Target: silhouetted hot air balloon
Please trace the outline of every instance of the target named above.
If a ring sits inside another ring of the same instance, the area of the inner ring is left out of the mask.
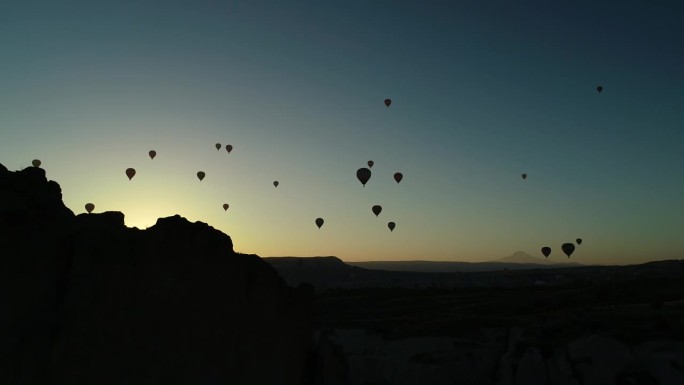
[[[226,149],[229,154],[232,151],[233,147],[233,146],[229,144],[230,145],[226,145]]]
[[[362,184],[364,186],[369,180],[371,176],[371,172],[369,168],[362,168],[358,169],[356,174],[358,179]]]
[[[391,105],[392,101],[391,99],[385,99],[384,103],[388,108]]]
[[[572,253],[573,253],[575,249],[575,245],[571,243],[565,243],[561,245],[561,247],[562,251],[566,254],[568,258],[569,258]]]
[[[149,153],[148,153],[151,159],[154,159],[156,155],[156,151],[152,150],[150,150]]]
[[[524,181],[527,177],[527,174],[525,173],[522,174],[522,178]]]
[[[35,167],[40,167],[41,163],[41,161],[37,159],[35,159],[32,161],[32,165]]]
[[[227,211],[228,207],[229,209],[229,204],[225,203],[223,205],[224,211]]]
[[[388,225],[388,229],[389,227],[390,231],[393,231],[396,226],[394,222],[389,222]]]
[[[369,160],[367,163],[368,167],[371,168],[373,167],[374,163],[372,160]]]
[[[372,211],[376,216],[376,217],[381,213],[382,209],[383,208],[379,205],[375,205],[373,206],[372,207]]]
[[[128,168],[127,170],[126,168],[126,175],[128,176],[129,180],[133,180],[132,179],[136,174],[136,170],[132,168]]]
[[[275,187],[278,187],[279,183],[278,181],[274,181],[273,184]]]
[[[215,148],[218,150],[216,151],[220,150],[221,146],[221,145],[220,143],[216,143],[215,146]]]
[[[398,172],[394,174],[394,179],[398,184],[403,178],[403,174],[399,172]]]
[[[202,171],[198,171],[200,172],[197,172],[197,176],[201,182],[204,179],[205,175],[206,174]]]
[[[315,223],[318,227],[320,229],[324,223],[324,220],[321,218],[317,218],[315,221]]]
[[[85,203],[85,208],[88,213],[90,213],[94,210],[95,206],[93,203],[87,203],[86,205]]]
[[[549,247],[542,247],[541,250],[542,254],[546,257],[548,257],[549,256],[551,252],[551,248]]]
[[[576,241],[577,244],[580,245],[582,244],[582,238],[577,238]]]
[[[602,86],[598,86],[596,89],[598,93],[601,93],[603,89],[603,88]]]

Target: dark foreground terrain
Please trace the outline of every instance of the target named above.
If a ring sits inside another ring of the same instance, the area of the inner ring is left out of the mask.
[[[44,170],[34,167],[11,173],[0,164],[0,384],[22,385],[99,384],[217,384],[365,385],[396,384],[684,384],[684,261],[666,261],[626,267],[574,267],[458,273],[389,272],[350,266],[336,258],[266,259],[234,252],[231,238],[201,222],[191,223],[178,216],[162,218],[150,229],[125,228],[123,214],[116,212],[77,216],[63,204],[59,184],[46,180]]]
[[[296,258],[277,261],[266,259],[280,270],[290,283],[305,282],[307,277],[327,276],[337,284],[316,290],[314,308],[318,340],[319,366],[325,369],[328,383],[380,384],[684,384],[684,260],[663,261],[631,266],[607,266],[511,271],[443,274],[375,271],[363,271],[329,256],[299,263]]]
[[[186,384],[190,385],[229,384],[280,384],[299,385],[313,381],[311,358],[314,338],[311,313],[312,289],[305,286],[294,288],[287,286],[272,267],[256,256],[234,253],[231,238],[201,222],[192,223],[178,216],[159,219],[155,225],[145,230],[124,227],[124,215],[118,212],[76,215],[63,205],[59,184],[46,180],[44,169],[33,167],[11,173],[0,164],[0,385]]]

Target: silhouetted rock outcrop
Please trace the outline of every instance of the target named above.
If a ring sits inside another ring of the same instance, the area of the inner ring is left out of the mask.
[[[146,230],[124,227],[124,214],[117,212],[74,215],[62,202],[59,184],[46,180],[44,170],[34,167],[11,173],[2,166],[0,172],[0,384],[300,384],[309,382],[311,351],[313,340],[311,317],[312,287],[288,288],[273,268],[256,256],[234,253],[231,238],[201,222],[191,223],[179,216],[159,219],[154,226]]]

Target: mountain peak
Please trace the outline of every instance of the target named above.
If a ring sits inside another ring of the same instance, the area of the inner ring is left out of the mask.
[[[552,264],[553,262],[548,261],[548,260],[536,257],[522,251],[516,251],[511,255],[497,260],[497,262],[519,263],[534,264]]]

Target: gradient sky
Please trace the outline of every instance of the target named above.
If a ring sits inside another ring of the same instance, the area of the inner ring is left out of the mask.
[[[93,202],[97,211],[123,211],[128,226],[146,228],[161,217],[179,214],[193,221],[203,221],[231,236],[237,251],[265,256],[335,255],[347,261],[424,259],[429,260],[480,261],[501,258],[519,250],[541,257],[540,247],[552,246],[551,260],[566,261],[559,244],[584,238],[571,260],[581,263],[625,264],[684,257],[684,1],[324,1],[148,1],[50,1],[12,0],[0,2],[0,162],[13,171],[30,165],[32,158],[40,159],[49,179],[61,184],[65,204],[76,213],[85,213],[84,203]],[[369,160],[375,161],[370,182],[363,188],[354,175]],[[232,153],[213,148],[216,142],[235,146]],[[370,210],[375,203],[385,208],[377,219]],[[131,182],[123,171],[130,166],[138,170]],[[391,177],[398,170],[405,176],[399,185]],[[320,231],[314,224],[316,216],[326,219]],[[208,174],[201,183],[195,175],[199,169]],[[146,155],[151,148],[159,153],[153,161]],[[388,230],[387,221],[398,223],[393,233]],[[394,100],[389,109],[383,103],[385,97]]]

